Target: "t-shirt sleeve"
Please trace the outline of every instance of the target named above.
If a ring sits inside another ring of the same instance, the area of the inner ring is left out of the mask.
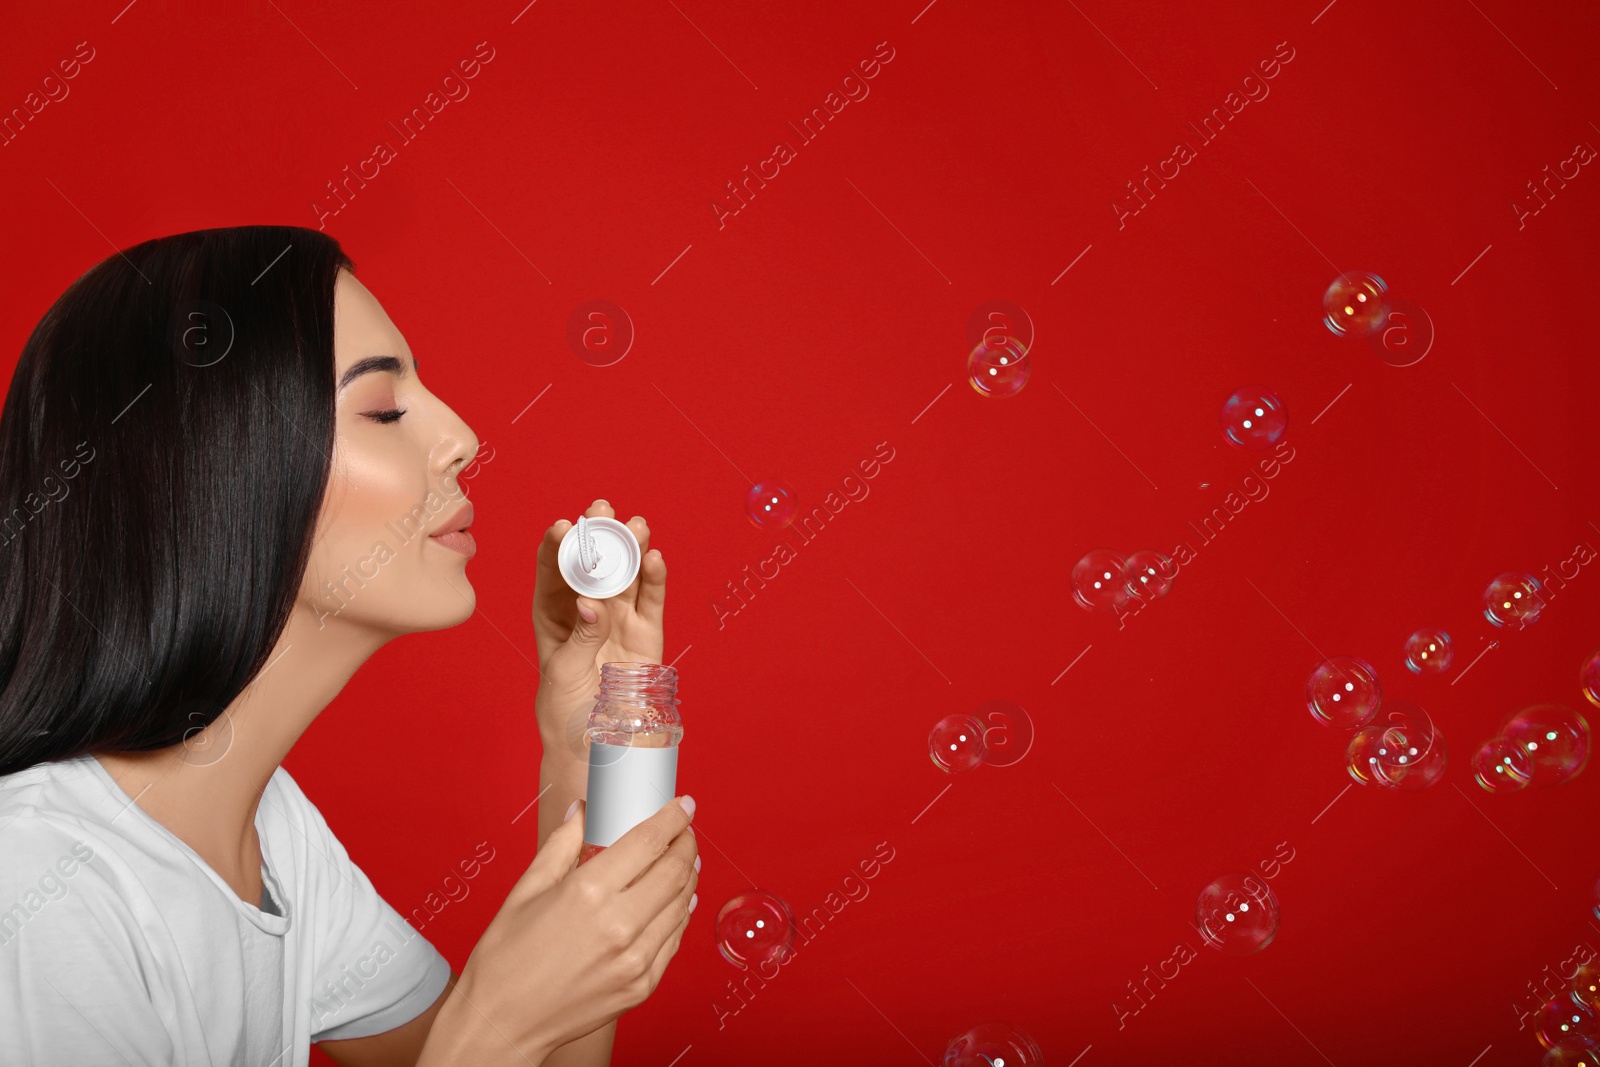
[[[97,847],[74,835],[72,828],[33,815],[0,820],[0,1024],[4,1061],[47,1067],[108,1063],[155,1066],[175,1063],[177,1045],[148,984],[136,920],[114,886],[91,863]]]
[[[313,805],[283,771],[282,801],[292,805],[288,816],[303,827],[308,848],[306,877],[309,899],[300,903],[300,920],[308,923],[308,944],[313,962],[311,1041],[372,1036],[398,1027],[421,1015],[447,987],[451,965],[438,950],[382,898]]]

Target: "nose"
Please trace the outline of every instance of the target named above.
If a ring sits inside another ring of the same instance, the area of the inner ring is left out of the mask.
[[[447,489],[457,489],[459,476],[462,470],[473,461],[480,447],[480,441],[467,424],[447,408],[439,441],[430,449],[429,467],[446,485]]]

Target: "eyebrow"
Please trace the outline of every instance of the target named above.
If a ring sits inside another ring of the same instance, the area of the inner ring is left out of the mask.
[[[369,356],[357,362],[347,369],[340,379],[337,390],[342,392],[352,381],[364,374],[375,372],[389,372],[404,376],[405,369],[400,359],[392,355]],[[419,369],[420,361],[413,355],[412,366]]]

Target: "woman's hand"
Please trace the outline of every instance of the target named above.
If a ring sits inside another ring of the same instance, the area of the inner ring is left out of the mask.
[[[663,625],[666,565],[660,551],[649,548],[650,530],[644,518],[636,515],[626,523],[638,541],[643,554],[639,574],[625,591],[603,601],[579,596],[562,578],[558,565],[559,544],[574,523],[562,518],[548,529],[538,549],[537,572],[532,611],[541,675],[536,707],[541,733],[548,740],[560,739],[575,752],[582,751],[582,733],[589,704],[598,691],[600,664],[623,661],[661,663],[664,648]],[[597,499],[584,514],[588,517],[615,517],[607,500]],[[593,620],[582,617],[583,610],[594,615]]]
[[[699,867],[696,838],[689,828],[694,804],[686,796],[670,802],[581,867],[576,866],[584,830],[584,805],[577,801],[575,814],[555,829],[511,891],[464,965],[461,978],[436,1020],[418,1065],[472,1063],[488,1067],[537,1065],[556,1048],[602,1027],[650,996],[678,948],[694,904]]]

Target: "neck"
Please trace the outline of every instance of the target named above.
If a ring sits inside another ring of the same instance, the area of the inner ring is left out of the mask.
[[[299,602],[263,670],[214,721],[189,735],[183,743],[147,752],[93,754],[138,806],[196,851],[227,879],[231,871],[253,873],[252,861],[260,854],[254,824],[264,789],[297,740],[366,660],[394,635],[331,618],[320,628],[315,609]]]

